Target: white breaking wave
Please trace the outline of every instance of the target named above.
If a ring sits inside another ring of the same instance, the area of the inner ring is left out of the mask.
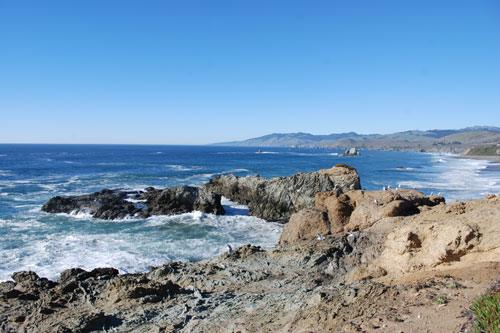
[[[35,229],[46,229],[44,224],[35,219],[21,220],[15,220],[7,219],[9,220],[0,219],[0,229],[3,228],[9,228],[9,230],[20,232],[18,231],[27,231]]]
[[[88,270],[99,267],[117,267],[121,273],[131,273],[145,271],[154,265],[159,265],[170,259],[167,255],[145,255],[137,252],[128,244],[131,240],[123,240],[115,234],[109,236],[104,234],[97,235],[79,234],[68,235],[52,234],[42,239],[27,243],[22,249],[0,252],[0,260],[6,264],[4,269],[0,270],[0,280],[8,280],[13,271],[30,270],[37,272],[40,276],[55,280],[59,278],[59,274],[64,270],[69,268],[78,267]]]
[[[189,167],[180,165],[165,165],[168,167],[173,170],[180,171],[188,171],[199,170],[202,168],[198,167],[192,167],[194,166]]]
[[[400,182],[402,187],[413,188],[421,191],[425,194],[429,195],[431,191],[435,193],[442,192],[448,202],[455,200],[467,200],[473,198],[478,199],[489,193],[498,193],[500,190],[500,173],[484,171],[491,162],[480,160],[458,159],[451,156],[444,156],[438,155],[433,158],[438,163],[431,168],[429,173],[422,176],[423,180],[409,180]]]
[[[37,186],[41,188],[49,191],[50,192],[56,192],[60,184],[37,184]]]
[[[97,165],[106,166],[119,166],[126,165],[126,163],[122,162],[99,162],[101,163],[96,163]]]
[[[69,213],[69,216],[80,219],[91,219],[93,216],[89,208],[82,208],[80,209],[74,210]]]
[[[33,207],[39,207],[39,205],[35,204],[25,204],[21,205],[16,205],[13,207],[18,208]]]
[[[251,172],[247,169],[241,168],[237,169],[232,169],[228,171],[223,172],[225,173],[230,173],[245,172]]]
[[[44,230],[35,240],[26,235],[26,241],[22,247],[0,252],[0,262],[6,263],[0,268],[0,281],[8,280],[13,272],[21,270],[32,270],[41,276],[56,280],[64,269],[78,267],[88,270],[98,267],[116,267],[123,273],[144,272],[152,266],[157,266],[172,260],[199,260],[212,257],[227,251],[226,244],[231,243],[235,248],[249,243],[266,247],[274,246],[278,241],[282,228],[281,224],[268,222],[251,216],[219,216],[197,212],[171,216],[154,216],[144,220],[123,221],[115,225],[124,226],[99,232],[99,225],[108,225],[117,221],[110,221],[91,219],[81,222],[68,220],[63,223],[77,223],[83,227],[79,232],[70,231],[75,227],[61,229],[56,232]],[[48,226],[35,220],[11,223],[0,219],[0,228],[5,226],[19,231],[23,228],[40,231]],[[88,218],[83,212],[76,212],[71,218]]]
[[[123,200],[129,202],[134,203],[143,203],[147,201],[146,199],[136,199],[128,197]]]
[[[0,170],[0,176],[6,176],[4,177],[11,176],[12,176],[12,174],[6,170]]]
[[[244,216],[248,216],[249,212],[248,207],[247,205],[241,204],[234,202],[223,196],[221,198],[221,203],[226,212],[225,216],[226,215],[228,216],[235,215]]]

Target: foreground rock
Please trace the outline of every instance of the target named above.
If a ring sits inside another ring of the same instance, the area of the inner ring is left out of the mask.
[[[288,221],[292,214],[302,209],[314,206],[314,198],[317,193],[332,191],[345,192],[355,189],[361,189],[358,172],[353,168],[345,165],[339,165],[329,169],[325,169],[306,174],[300,173],[289,177],[263,178],[256,176],[239,177],[232,175],[223,175],[212,179],[202,188],[217,193],[237,202],[248,205],[250,215],[256,216],[269,221]]]
[[[288,245],[300,240],[316,238],[316,234],[328,235],[346,231],[347,232],[363,230],[371,226],[375,223],[387,217],[406,216],[418,214],[423,207],[429,207],[444,202],[444,198],[440,196],[427,197],[419,191],[406,189],[396,189],[398,190],[370,191],[358,190],[350,191],[344,194],[333,192],[320,193],[316,195],[314,208],[301,210],[293,215],[283,230],[280,240],[280,245]]]
[[[87,195],[68,197],[64,197],[58,196],[51,199],[42,207],[42,211],[53,213],[66,213],[70,214],[87,213],[96,218],[107,219],[114,219],[123,218],[130,216],[145,218],[151,215],[165,215],[185,213],[195,210],[201,211],[205,213],[224,214],[225,212],[221,204],[221,196],[209,191],[195,187],[187,186],[176,186],[176,187],[160,190],[155,189],[151,187],[143,191],[135,191],[131,192],[105,189],[99,192]]]
[[[388,232],[385,238],[381,253],[373,260],[369,260],[351,272],[346,278],[350,280],[364,279],[371,276],[371,272],[383,270],[388,273],[383,280],[397,279],[409,274],[424,271],[447,269],[453,267],[467,270],[475,264],[481,262],[500,262],[500,197],[493,195],[489,195],[483,200],[478,200],[462,202],[457,201],[447,205],[439,205],[430,209],[424,209],[421,213],[406,218],[400,221],[388,220],[380,226],[385,227]]]
[[[431,207],[419,206],[419,212],[410,216],[387,216],[361,231],[327,236],[325,240],[305,239],[288,246],[267,250],[249,245],[235,249],[231,255],[226,254],[196,263],[171,262],[143,274],[118,275],[116,269],[104,268],[89,271],[74,269],[64,271],[56,282],[41,278],[32,272],[18,272],[13,275],[13,282],[0,283],[0,332],[35,331],[73,332],[112,331],[143,332],[352,332],[358,331],[403,332],[415,331],[458,332],[471,331],[469,307],[472,300],[500,277],[500,198],[490,194],[486,199]],[[364,192],[360,197],[380,194]]]

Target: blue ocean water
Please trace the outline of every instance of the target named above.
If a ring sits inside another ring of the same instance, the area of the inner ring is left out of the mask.
[[[268,148],[257,154],[257,148],[245,147],[107,145],[0,145],[0,281],[8,280],[13,272],[21,270],[32,270],[45,277],[56,280],[62,270],[72,267],[88,269],[105,266],[114,266],[124,273],[142,271],[170,260],[199,260],[217,255],[225,251],[228,243],[235,247],[249,243],[269,247],[278,241],[283,225],[248,216],[246,207],[224,200],[228,215],[218,216],[196,212],[172,216],[157,216],[146,219],[126,219],[114,221],[97,220],[85,215],[47,214],[40,211],[41,205],[55,195],[79,195],[107,188],[118,189],[142,189],[149,186],[161,188],[184,184],[199,186],[220,173],[232,173],[241,176],[258,174],[265,177],[284,176],[331,167],[339,162],[355,166],[360,174],[362,187],[371,190],[378,190],[385,186],[415,188],[427,194],[442,192],[448,201],[482,198],[486,193],[497,193],[500,189],[500,172],[490,168],[486,161],[456,159],[451,156],[406,152],[362,151],[359,157],[341,157],[338,150]]]

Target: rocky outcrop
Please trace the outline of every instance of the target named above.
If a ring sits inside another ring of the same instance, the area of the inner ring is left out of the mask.
[[[356,169],[345,165],[339,165],[329,169],[325,169],[310,173],[300,173],[289,177],[265,178],[254,176],[239,177],[232,175],[223,175],[212,179],[202,188],[217,193],[237,202],[249,205],[249,214],[270,221],[288,221],[292,213],[296,212],[302,209],[314,206],[314,198],[316,194],[329,191],[337,191],[341,193],[360,188],[360,181]]]
[[[452,267],[463,268],[479,262],[498,262],[500,257],[500,197],[493,195],[489,195],[483,200],[461,202],[457,201],[447,205],[440,205],[433,208],[424,210],[419,214],[407,218],[398,223],[396,227],[392,227],[385,238],[382,246],[383,252],[373,260],[369,260],[349,274],[348,280],[360,280],[370,275],[369,271],[384,269],[387,273],[386,279],[398,278],[407,274],[425,271],[443,269]]]
[[[428,197],[416,190],[402,189],[397,190],[373,191],[356,190],[345,193],[329,192],[317,194],[315,199],[316,203],[314,208],[306,209],[294,214],[283,230],[280,240],[280,245],[289,245],[302,239],[315,238],[317,234],[325,235],[363,230],[386,217],[407,216],[419,213],[421,208],[432,206],[444,202],[444,198],[439,196]]]
[[[105,331],[148,332],[350,332],[360,331],[407,332],[431,329],[441,332],[466,332],[469,318],[465,311],[473,299],[485,291],[485,283],[500,277],[500,198],[494,195],[479,200],[431,206],[423,203],[440,202],[440,198],[428,198],[412,191],[400,194],[400,198],[394,193],[352,191],[345,194],[351,199],[341,200],[355,211],[374,198],[381,202],[378,214],[375,207],[366,225],[353,232],[343,232],[328,236],[323,240],[305,239],[286,246],[266,250],[256,246],[247,245],[201,262],[170,262],[142,274],[119,274],[114,268],[100,268],[89,271],[76,268],[62,272],[59,281],[49,281],[32,272],[19,272],[12,275],[13,281],[0,283],[0,332],[34,331],[51,332],[100,332]],[[408,209],[409,216],[390,216],[388,207],[397,200],[413,202],[419,210]],[[330,211],[310,210],[298,213],[326,224]],[[326,200],[336,196],[324,194],[317,204],[331,207]],[[339,206],[336,213],[344,209]]]
[[[148,280],[145,276],[137,275],[126,275],[118,276],[118,271],[113,268],[98,268],[88,272],[78,268],[67,270],[61,273],[61,278],[56,283],[40,277],[35,272],[18,272],[13,275],[14,282],[6,282],[0,283],[0,316],[2,323],[0,329],[3,332],[19,330],[45,332],[83,332],[102,331],[122,324],[122,318],[105,310],[112,308],[120,308],[124,303],[128,307],[160,302],[165,299],[170,299],[187,292],[178,285],[167,280],[161,282]]]
[[[165,215],[185,213],[195,210],[201,211],[205,213],[224,214],[225,212],[221,204],[221,196],[212,192],[197,187],[185,186],[176,186],[176,187],[159,190],[150,187],[143,191],[124,191],[104,189],[102,191],[87,195],[67,197],[57,196],[51,199],[42,207],[42,211],[53,213],[66,213],[70,214],[87,213],[96,218],[107,219],[113,219],[124,218],[128,216],[143,218],[153,215]]]
[[[224,209],[221,204],[221,196],[213,192],[196,187],[186,186],[177,186],[172,188],[161,190],[157,190],[152,188],[148,188],[148,191],[142,195],[145,199],[145,205],[148,207],[147,212],[151,215],[163,215],[178,214],[196,210],[206,213],[221,214],[225,213]]]
[[[342,156],[359,156],[360,154],[358,150],[354,147],[349,149],[348,149],[344,151],[345,152],[340,155]]]

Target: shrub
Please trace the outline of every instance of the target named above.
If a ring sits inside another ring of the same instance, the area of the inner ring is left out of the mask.
[[[500,289],[477,298],[474,302],[471,307],[472,312],[475,314],[476,320],[475,327],[475,331],[477,332],[500,333]]]
[[[446,304],[448,302],[446,298],[447,297],[439,297],[436,299],[436,303],[439,304]]]
[[[340,164],[336,164],[335,167],[342,167],[346,168],[350,170],[354,170],[355,168],[351,166],[347,165],[343,163],[338,163]]]

